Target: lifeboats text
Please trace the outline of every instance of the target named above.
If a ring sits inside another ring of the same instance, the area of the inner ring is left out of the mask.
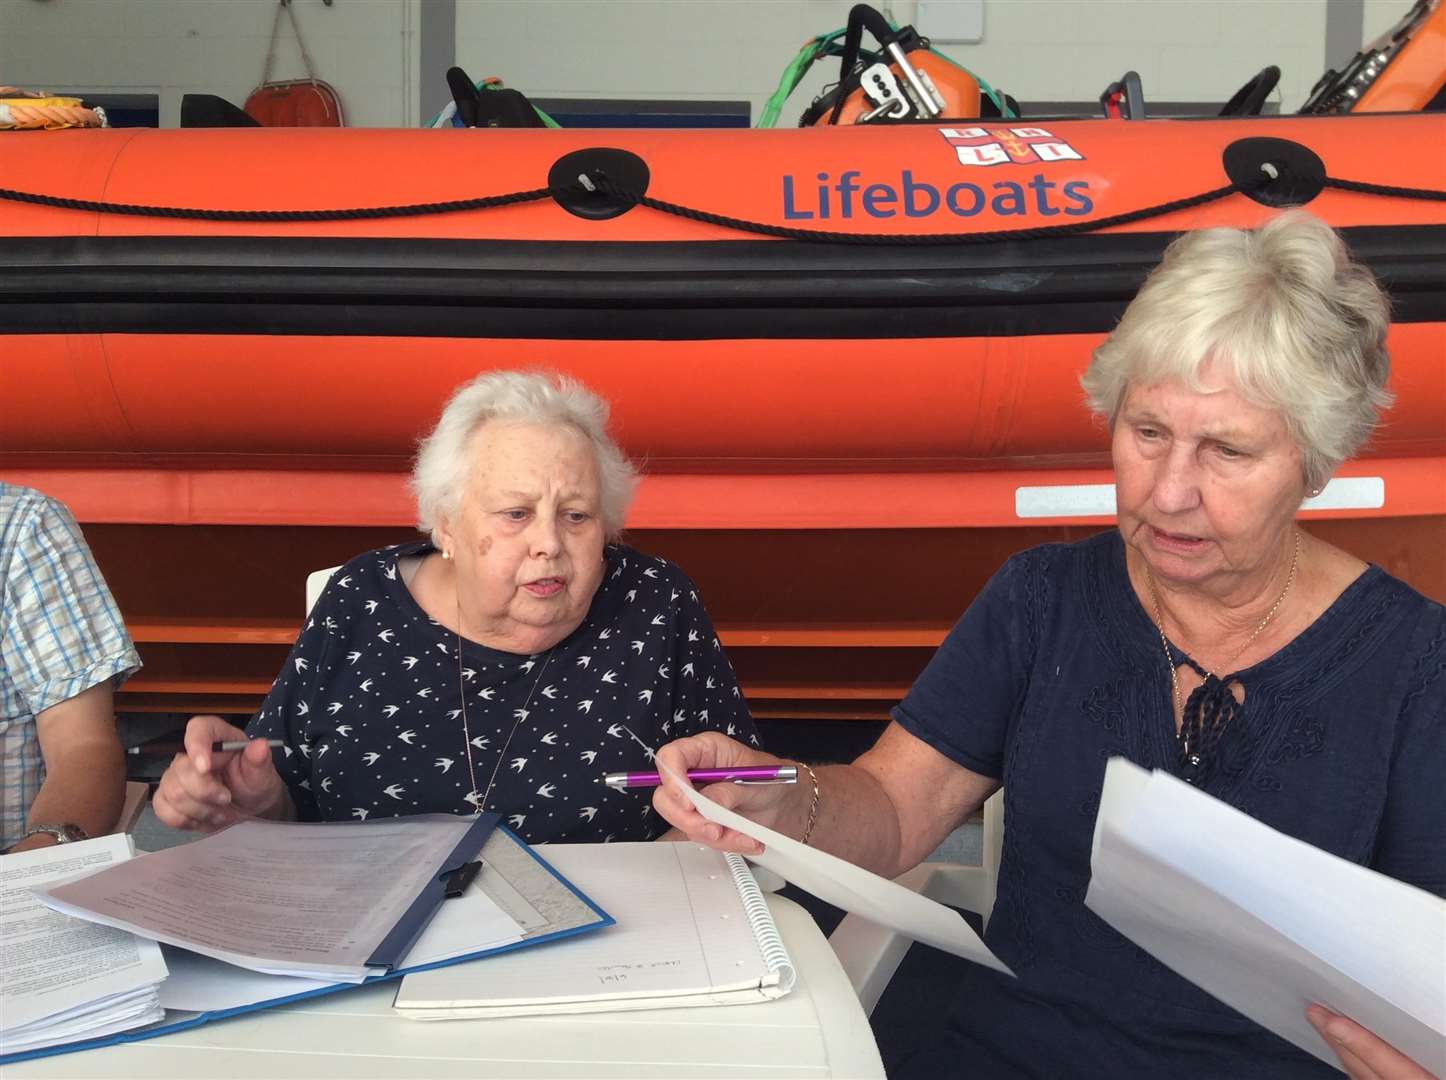
[[[1025,183],[1002,179],[987,186],[966,181],[956,182],[943,188],[925,181],[916,181],[911,171],[904,169],[897,184],[882,182],[861,184],[859,170],[845,170],[836,179],[826,172],[817,173],[816,183],[798,182],[792,174],[782,177],[783,215],[786,220],[850,219],[860,214],[876,218],[929,217],[942,210],[966,219],[987,212],[1000,216],[1085,216],[1094,208],[1087,181],[1075,180],[1056,183],[1038,172]]]

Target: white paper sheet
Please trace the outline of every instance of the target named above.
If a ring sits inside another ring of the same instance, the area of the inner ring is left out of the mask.
[[[167,974],[158,946],[119,930],[92,925],[49,910],[31,889],[93,872],[132,858],[128,836],[116,835],[0,857],[0,1050],[11,1052],[57,1040],[57,1033],[74,1028],[82,1034],[140,1024],[160,1017],[154,988]]]
[[[332,981],[311,980],[289,975],[264,974],[177,947],[167,945],[162,947],[170,973],[159,992],[160,1002],[165,1009],[192,1012],[222,1011],[270,1001],[335,985]]]
[[[1339,1068],[1338,1059],[1303,1016],[1313,1001],[1354,1019],[1434,1073],[1446,1076],[1446,901],[1288,837],[1165,773],[1149,773],[1120,758],[1109,761],[1094,838],[1088,907],[1185,978],[1292,1043]]]
[[[762,842],[765,852],[747,857],[806,891],[841,908],[947,952],[1012,976],[1012,971],[996,957],[956,911],[871,872],[757,824],[701,795],[696,789],[685,787],[684,792],[702,816]],[[659,763],[659,769],[676,781],[677,775]]]
[[[472,824],[472,819],[440,814],[377,822],[312,824],[246,820],[196,842],[146,855],[78,882],[46,890],[45,901],[57,909],[258,971],[339,982],[357,982],[370,973],[365,963],[421,890],[429,868],[441,865]]]

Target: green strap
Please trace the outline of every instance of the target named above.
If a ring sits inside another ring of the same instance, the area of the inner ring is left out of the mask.
[[[777,88],[764,104],[756,128],[775,128],[784,104],[816,60],[823,56],[832,57],[842,55],[838,41],[846,32],[843,27],[827,34],[821,35],[807,42],[784,70]],[[1007,105],[1003,96],[986,81],[951,57],[931,46],[930,52],[973,77],[982,91],[994,104],[1003,118],[1014,118],[1018,115]]]
[[[788,98],[822,52],[827,42],[843,33],[840,29],[832,34],[817,37],[807,42],[784,70],[776,89],[766,102],[756,125],[757,128],[771,128],[775,127],[783,106]]]

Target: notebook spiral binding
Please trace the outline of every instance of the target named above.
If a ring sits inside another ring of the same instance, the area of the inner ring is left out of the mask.
[[[737,854],[725,853],[725,859],[740,897],[755,940],[758,944],[766,966],[778,979],[778,984],[784,992],[790,991],[796,980],[796,971],[780,937],[765,898],[745,860]]]

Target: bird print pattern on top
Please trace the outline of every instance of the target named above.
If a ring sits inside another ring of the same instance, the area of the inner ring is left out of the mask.
[[[606,572],[582,625],[547,654],[517,655],[463,640],[459,680],[456,635],[426,615],[404,583],[398,561],[435,550],[428,542],[416,542],[365,553],[338,569],[319,598],[271,691],[247,729],[250,736],[283,739],[273,757],[303,820],[365,819],[434,812],[475,813],[514,726],[486,808],[497,812],[527,842],[646,841],[667,828],[651,807],[651,790],[614,791],[601,782],[604,772],[649,770],[651,755],[627,735],[629,728],[651,746],[712,729],[758,746],[757,733],[729,663],[692,582],[670,562],[618,545],[605,549]],[[460,694],[464,688],[472,743],[464,739]],[[467,754],[482,791],[472,790]]]

